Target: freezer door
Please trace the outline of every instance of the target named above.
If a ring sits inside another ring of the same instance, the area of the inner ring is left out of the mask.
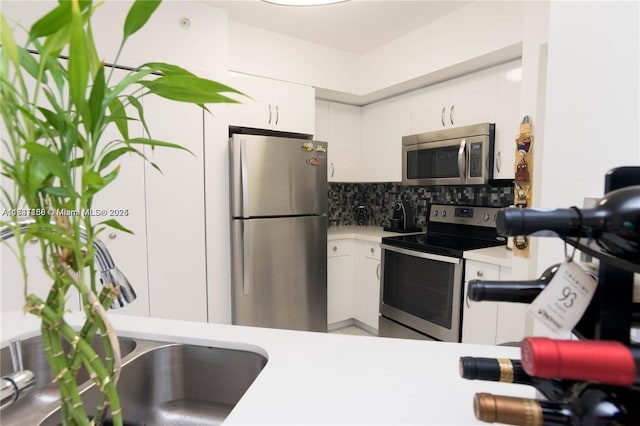
[[[233,269],[232,274],[233,324],[276,328],[327,332],[327,327],[326,240],[327,216],[311,216],[305,217],[250,219],[237,219],[232,222]]]
[[[239,218],[292,215],[321,215],[327,212],[327,143],[301,139],[235,134],[230,140],[230,168],[232,217]]]

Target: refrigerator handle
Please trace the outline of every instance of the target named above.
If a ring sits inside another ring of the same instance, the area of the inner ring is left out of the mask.
[[[242,262],[243,268],[243,280],[242,278],[243,294],[245,296],[249,296],[251,288],[250,287],[251,280],[250,273],[251,268],[250,267],[251,261],[250,263],[249,242],[247,228],[243,220],[242,222],[241,228],[242,236],[242,254],[243,258]]]
[[[249,203],[248,180],[247,151],[246,144],[246,140],[242,139],[240,142],[240,147],[241,185],[242,209],[242,217],[248,217],[249,213]]]

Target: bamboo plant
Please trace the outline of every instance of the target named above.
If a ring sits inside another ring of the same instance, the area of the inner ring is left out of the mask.
[[[150,148],[186,149],[177,144],[150,138],[140,97],[152,95],[199,105],[206,110],[206,104],[237,102],[225,95],[237,91],[214,81],[201,78],[178,66],[164,63],[146,63],[131,71],[121,81],[112,81],[110,68],[101,61],[94,42],[91,23],[94,12],[102,3],[89,0],[57,1],[55,8],[31,25],[25,46],[17,45],[8,18],[0,14],[0,106],[3,123],[1,169],[3,184],[1,198],[3,211],[0,227],[12,227],[15,238],[13,249],[22,268],[25,301],[24,310],[39,317],[45,352],[60,389],[61,419],[64,425],[80,425],[100,423],[108,409],[114,425],[123,424],[123,415],[116,389],[120,367],[119,344],[105,312],[120,291],[116,283],[103,283],[101,289],[96,281],[94,240],[106,227],[131,232],[114,219],[95,218],[90,215],[60,215],[59,211],[90,211],[95,196],[119,176],[118,160],[125,155],[140,156],[157,168],[146,155]],[[45,300],[29,292],[24,245],[34,238],[38,239],[42,266],[53,283]],[[160,0],[135,0],[127,14],[115,64],[128,38],[143,27],[160,4]],[[77,374],[83,366],[104,395],[98,407],[84,407],[78,391]],[[81,330],[74,330],[65,320],[66,304],[71,288],[79,292],[86,321]],[[90,344],[97,332],[102,335],[105,357],[99,359]],[[128,132],[131,120],[142,122],[148,137],[135,137]],[[117,127],[118,139],[104,140],[105,129]],[[26,213],[32,221],[24,231],[20,223]]]

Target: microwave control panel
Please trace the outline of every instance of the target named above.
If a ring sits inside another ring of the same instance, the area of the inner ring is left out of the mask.
[[[482,150],[483,142],[475,142],[470,144],[469,159],[469,177],[476,177],[481,178],[483,175],[482,165],[483,163],[483,155]]]

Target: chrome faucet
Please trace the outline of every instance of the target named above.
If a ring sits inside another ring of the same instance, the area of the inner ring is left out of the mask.
[[[98,264],[102,283],[109,283],[119,288],[118,294],[117,298],[113,301],[110,307],[113,309],[125,306],[134,301],[137,296],[132,286],[126,277],[116,266],[109,252],[103,242],[95,237],[93,244],[96,254],[95,259]],[[14,236],[14,227],[6,226],[0,229],[0,240],[6,240]],[[36,222],[32,219],[26,219],[18,222],[20,229],[20,233],[23,234],[27,231],[29,227]],[[81,227],[81,239],[86,242],[86,232]]]
[[[0,409],[11,404],[16,401],[34,387],[36,382],[34,373],[30,370],[24,369],[21,350],[21,345],[19,339],[15,339],[10,341],[10,351],[14,373],[1,377],[0,390]]]
[[[24,369],[21,351],[20,341],[16,339],[10,342],[10,350],[14,371],[11,375],[1,376],[0,391],[0,408],[10,405],[21,397],[35,386],[35,376],[32,371]],[[136,299],[136,293],[125,275],[116,267],[110,254],[103,242],[98,239],[94,239],[93,246],[96,253],[95,259],[99,267],[102,283],[110,283],[119,289],[117,298],[111,303],[111,308],[117,308],[125,306]],[[0,240],[4,241],[15,236],[14,227],[6,226],[0,229]],[[25,233],[31,225],[36,222],[32,219],[24,219],[18,223],[21,235]],[[81,228],[81,239],[86,242],[86,232]]]

